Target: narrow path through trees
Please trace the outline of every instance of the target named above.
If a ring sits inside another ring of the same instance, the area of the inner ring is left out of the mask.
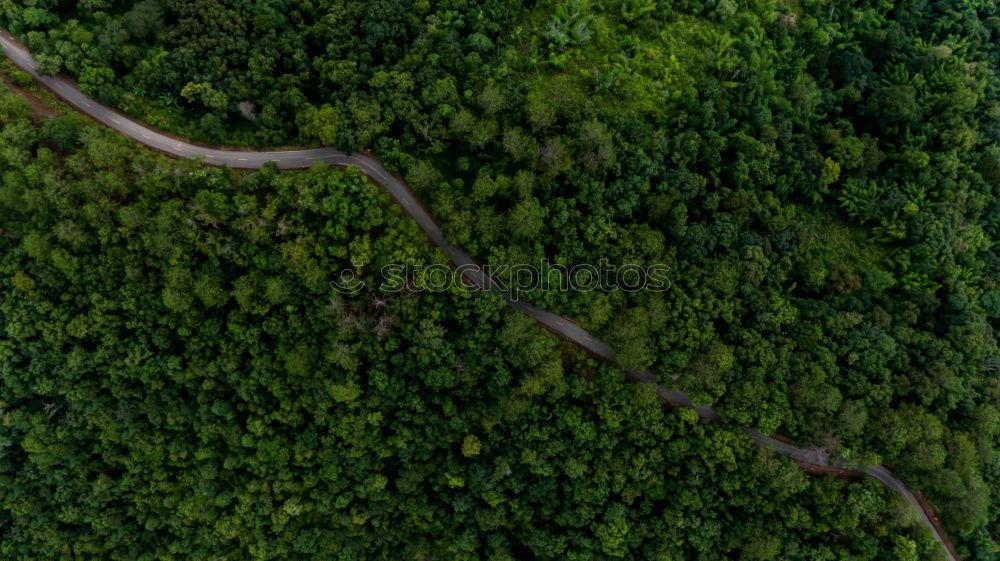
[[[197,145],[161,133],[89,98],[70,80],[60,76],[42,76],[37,72],[38,65],[27,50],[6,32],[0,31],[0,45],[14,64],[29,74],[71,106],[111,129],[148,147],[174,156],[201,160],[205,164],[245,169],[258,169],[271,162],[281,169],[306,168],[317,160],[336,166],[354,166],[387,192],[417,224],[430,240],[446,254],[456,267],[460,267],[467,279],[481,289],[501,291],[500,286],[477,267],[473,259],[461,249],[447,242],[440,227],[419,200],[400,179],[393,176],[373,157],[362,153],[347,154],[328,147],[293,150],[228,150]],[[806,467],[839,469],[842,474],[864,474],[882,482],[885,486],[901,495],[906,503],[912,506],[946,552],[950,561],[958,561],[957,554],[932,521],[933,513],[925,510],[915,496],[883,465],[867,468],[829,459],[825,453],[814,448],[801,448],[761,434],[752,428],[743,429],[758,446],[792,458]],[[527,315],[543,326],[568,339],[604,360],[616,364],[614,350],[608,345],[566,318],[503,294],[509,307]],[[670,406],[691,408],[704,420],[721,423],[723,418],[713,407],[695,405],[687,393],[659,385],[655,374],[647,370],[626,370],[626,375],[634,381],[655,385],[660,398]]]

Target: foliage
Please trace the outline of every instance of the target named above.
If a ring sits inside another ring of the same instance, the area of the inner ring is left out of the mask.
[[[524,295],[538,305],[576,319],[614,345],[629,366],[648,366],[704,403],[718,404],[731,421],[826,446],[843,457],[875,457],[896,466],[904,480],[925,492],[966,554],[978,559],[996,557],[997,507],[997,352],[1000,189],[998,7],[987,0],[614,1],[466,2],[157,2],[0,2],[0,23],[23,39],[46,70],[71,72],[88,92],[169,129],[203,139],[254,144],[331,143],[345,150],[372,148],[392,169],[402,172],[443,223],[450,240],[495,266],[549,261],[569,266],[600,262],[670,265],[670,292],[583,294],[550,291]],[[181,271],[166,301],[182,310],[192,306]],[[56,253],[52,265],[72,272],[82,267],[71,248]],[[600,540],[614,553],[624,526],[609,520]],[[22,166],[30,157],[13,146],[6,157]],[[4,135],[32,137],[26,125]],[[436,372],[435,385],[448,386],[450,376]],[[274,300],[296,292],[275,287]],[[250,279],[246,293],[267,279]],[[764,538],[755,551],[773,550]],[[379,252],[362,252],[367,263]]]
[[[628,383],[620,371],[593,363],[512,311],[494,294],[383,292],[372,285],[354,296],[333,294],[326,280],[360,261],[363,279],[385,258],[430,263],[439,258],[380,191],[357,174],[318,166],[306,172],[234,174],[148,153],[95,126],[85,127],[76,150],[54,153],[47,131],[21,127],[25,117],[5,117],[0,135],[0,229],[0,427],[0,556],[5,558],[202,559],[651,559],[883,559],[894,546],[927,556],[936,547],[930,537],[897,517],[897,497],[872,481],[863,484],[809,477],[787,461],[755,449],[745,437],[665,410],[649,387]],[[5,114],[16,103],[0,98]]]

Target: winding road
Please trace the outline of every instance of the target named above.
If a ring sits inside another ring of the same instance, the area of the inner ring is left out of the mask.
[[[199,146],[161,133],[87,97],[72,81],[60,76],[43,76],[37,72],[38,65],[27,50],[6,32],[0,31],[0,46],[12,62],[77,110],[123,135],[153,149],[175,156],[200,160],[206,164],[246,169],[258,169],[271,162],[281,169],[307,168],[317,161],[340,167],[354,166],[387,192],[417,224],[432,242],[441,249],[464,274],[467,279],[483,290],[496,290],[502,292],[508,305],[530,317],[543,326],[568,339],[604,360],[616,365],[615,354],[611,347],[571,321],[561,316],[512,298],[461,249],[447,242],[440,227],[419,200],[401,180],[393,176],[375,159],[364,153],[346,154],[329,147],[294,150],[228,150]],[[763,435],[751,428],[743,429],[758,446],[789,457],[801,464],[823,468],[839,468],[843,473],[868,475],[902,496],[919,514],[921,522],[929,528],[937,541],[942,544],[950,561],[959,561],[957,555],[946,545],[948,537],[943,537],[915,497],[885,466],[865,468],[838,461],[831,462],[825,453],[814,448],[803,448]],[[691,408],[703,419],[717,423],[723,422],[720,413],[712,407],[695,405],[687,393],[660,386],[655,374],[647,370],[626,370],[626,376],[635,381],[655,385],[660,398],[670,406]]]

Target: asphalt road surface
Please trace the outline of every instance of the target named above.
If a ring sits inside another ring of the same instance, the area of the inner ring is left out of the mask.
[[[470,256],[444,239],[443,232],[422,204],[403,182],[386,171],[378,161],[363,153],[346,154],[329,147],[278,151],[228,150],[199,146],[161,133],[89,98],[71,81],[60,76],[42,76],[37,71],[37,64],[26,49],[5,32],[0,32],[0,46],[13,62],[76,109],[112,129],[150,148],[175,156],[199,160],[206,164],[247,169],[258,169],[271,162],[281,169],[307,168],[319,160],[335,166],[355,166],[390,195],[417,224],[432,242],[440,248],[465,275],[468,280],[483,290],[500,290],[500,286],[482,272]],[[940,543],[945,544],[912,493],[883,466],[864,469],[830,463],[825,453],[811,448],[801,448],[767,437],[749,428],[745,430],[757,445],[802,462],[827,467],[840,467],[864,472],[898,493],[915,509]],[[522,300],[514,300],[504,291],[504,296],[509,306],[527,315],[543,326],[575,343],[608,362],[615,363],[615,353],[607,344],[566,318],[536,307]],[[647,370],[640,371],[628,370],[626,376],[636,381],[655,385],[662,400],[673,406],[694,409],[702,419],[721,423],[721,416],[714,408],[695,405],[687,393],[659,385],[656,375]],[[948,550],[948,558],[952,561],[958,560]]]

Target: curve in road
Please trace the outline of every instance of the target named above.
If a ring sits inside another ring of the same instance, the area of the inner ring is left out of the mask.
[[[72,81],[60,76],[44,76],[39,73],[37,63],[26,49],[7,33],[0,30],[0,45],[12,62],[73,107],[108,127],[150,148],[175,156],[200,160],[207,164],[245,169],[258,169],[272,162],[280,169],[306,168],[318,161],[341,167],[354,166],[387,192],[418,225],[428,238],[446,254],[467,279],[481,289],[500,291],[509,306],[529,316],[538,323],[573,342],[606,361],[617,365],[613,348],[566,318],[534,306],[522,300],[514,300],[462,250],[446,241],[441,229],[419,200],[402,181],[389,173],[377,160],[364,153],[347,154],[328,147],[292,150],[258,151],[228,150],[199,146],[161,133],[87,97]],[[850,472],[867,474],[902,496],[905,502],[913,507],[952,561],[959,561],[956,554],[951,550],[913,494],[883,466],[864,468],[829,461],[826,455],[814,449],[798,447],[761,434],[753,429],[745,427],[745,431],[757,445],[811,466],[842,468]],[[705,420],[721,424],[722,417],[713,407],[695,405],[687,393],[659,385],[656,375],[648,370],[626,370],[626,376],[635,381],[655,385],[659,397],[670,406],[690,408]]]

